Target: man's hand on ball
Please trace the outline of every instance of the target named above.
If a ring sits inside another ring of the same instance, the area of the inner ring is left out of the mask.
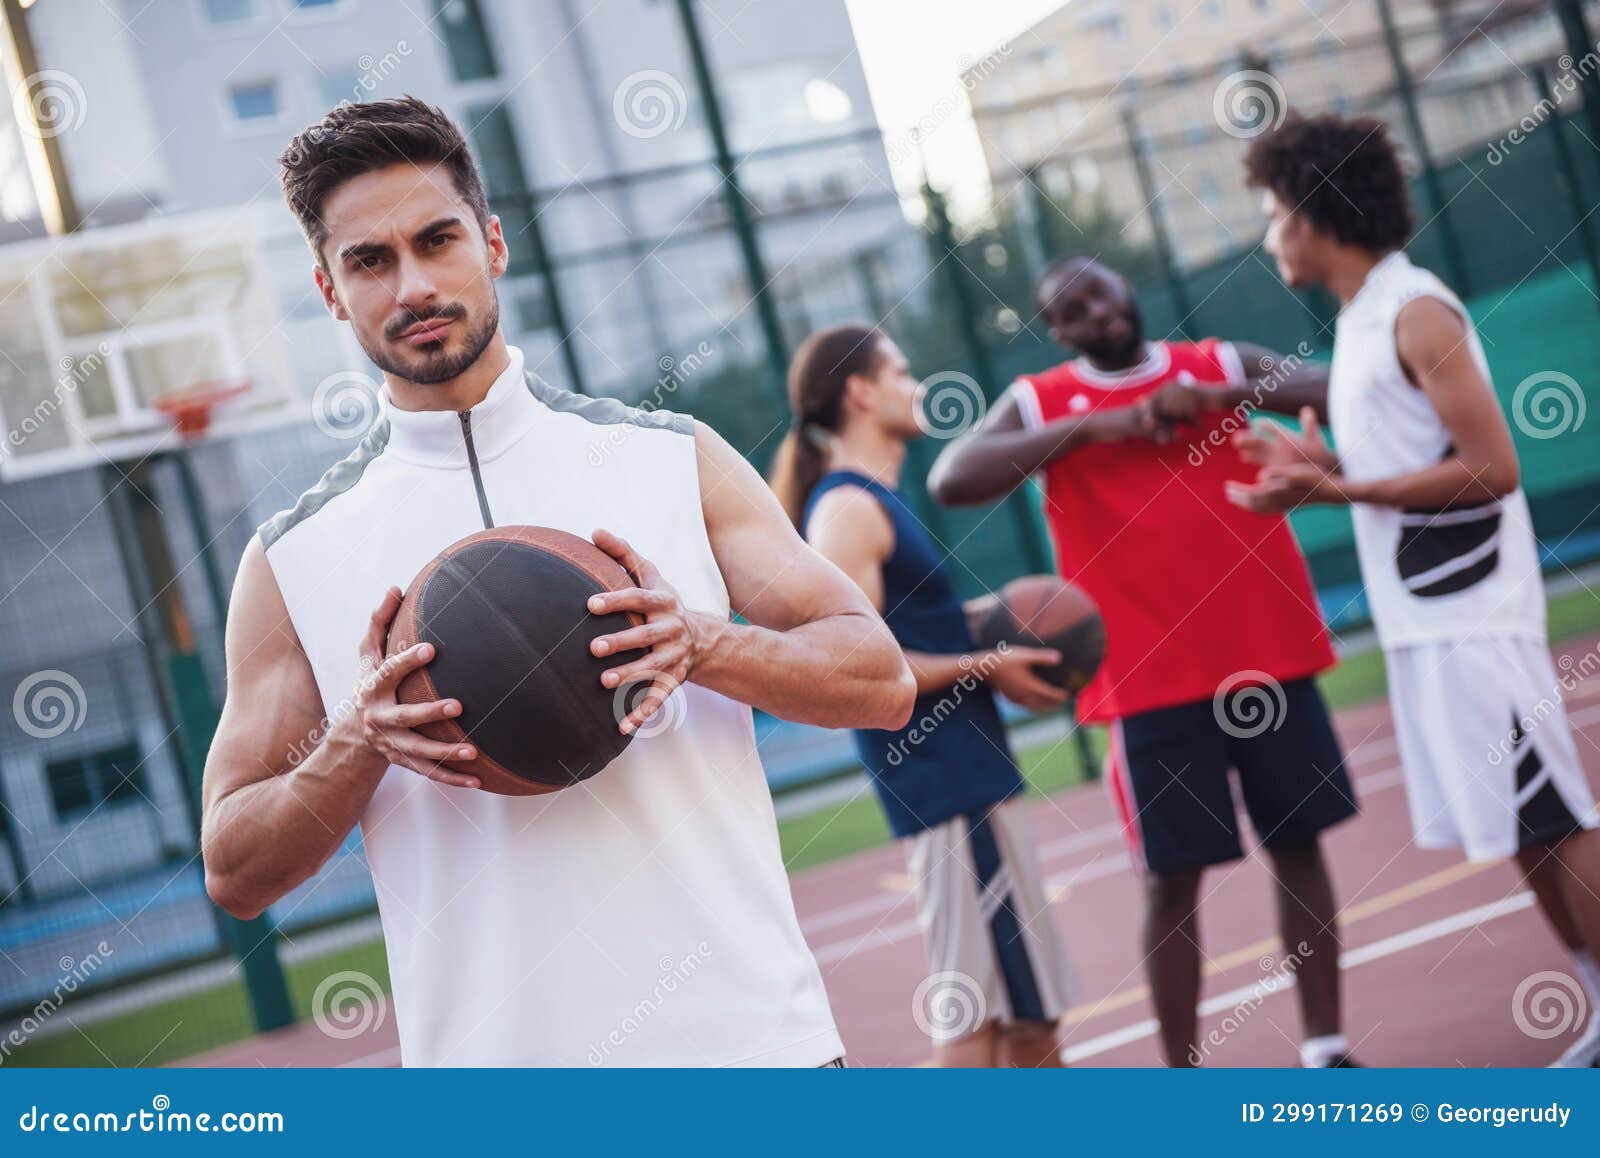
[[[403,598],[398,588],[390,588],[373,614],[360,647],[360,675],[350,701],[351,710],[340,718],[335,728],[343,726],[354,741],[385,762],[411,769],[429,779],[456,787],[477,788],[480,781],[442,766],[444,761],[466,761],[476,758],[475,746],[434,741],[416,730],[417,726],[460,716],[460,701],[445,699],[419,704],[402,704],[397,701],[397,686],[407,675],[431,662],[435,653],[432,644],[420,643],[386,658],[384,653],[389,629]]]
[[[626,716],[619,721],[619,730],[626,735],[635,731],[659,711],[671,695],[687,680],[701,657],[702,638],[694,615],[686,609],[674,588],[666,582],[654,565],[618,536],[602,529],[594,531],[593,542],[629,571],[638,586],[594,595],[587,605],[592,614],[635,612],[645,618],[644,624],[593,640],[590,650],[600,658],[640,648],[647,652],[642,657],[602,673],[603,685],[613,690],[636,680],[650,679],[650,685]]]

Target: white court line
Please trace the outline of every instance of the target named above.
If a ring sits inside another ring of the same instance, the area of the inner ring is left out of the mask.
[[[920,927],[914,919],[870,930],[863,934],[829,942],[815,948],[813,954],[820,965],[830,964],[870,950],[890,945],[920,934]],[[802,932],[808,936],[874,913],[886,912],[911,901],[911,892],[880,893],[824,912],[801,922]],[[1041,865],[1064,853],[1122,841],[1121,823],[1111,822],[1044,844],[1037,852]],[[1131,861],[1123,851],[1109,857],[1093,859],[1078,867],[1049,876],[1045,882],[1047,891],[1093,881],[1131,869]],[[1388,766],[1355,780],[1354,785],[1359,796],[1372,796],[1404,782],[1398,766]]]
[[[1530,891],[1476,907],[1341,954],[1340,965],[1343,971],[1400,953],[1417,946],[1529,908],[1535,901]],[[1070,1065],[1156,1034],[1158,1024],[1154,1018],[1148,1018],[1065,1049],[1062,1056]],[[1293,988],[1293,977],[1281,972],[1207,999],[1200,1004],[1199,1011],[1202,1016],[1232,1009],[1259,996],[1263,999]]]
[[[910,892],[878,894],[827,910],[801,921],[802,932],[809,937],[861,917],[891,910],[911,899]],[[832,963],[862,952],[898,942],[920,932],[915,920],[876,929],[858,937],[827,943],[813,950],[819,964]],[[1111,822],[1045,843],[1036,851],[1041,866],[1063,854],[1121,841],[1121,823]],[[1388,764],[1353,780],[1358,797],[1363,798],[1403,785],[1405,776],[1399,764]],[[1102,878],[1131,866],[1125,855],[1109,861],[1091,860],[1079,873],[1053,876],[1046,881],[1047,886],[1069,885]],[[1348,753],[1348,763],[1358,765],[1396,754],[1396,744],[1392,736],[1360,745]],[[1569,713],[1569,724],[1575,729],[1600,720],[1600,705]]]

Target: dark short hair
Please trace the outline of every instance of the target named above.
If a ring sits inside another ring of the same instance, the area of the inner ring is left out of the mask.
[[[1281,203],[1307,218],[1313,227],[1342,243],[1380,254],[1403,247],[1415,227],[1406,180],[1397,151],[1383,121],[1373,118],[1346,118],[1329,114],[1287,119],[1281,126],[1255,140],[1244,157],[1248,184],[1270,190]]]
[[[483,182],[462,133],[444,112],[408,94],[401,98],[358,103],[343,102],[293,138],[280,157],[283,194],[320,262],[327,233],[321,214],[326,198],[341,184],[366,173],[397,164],[443,164],[449,168],[457,190],[470,206],[481,227],[488,225],[489,209]]]

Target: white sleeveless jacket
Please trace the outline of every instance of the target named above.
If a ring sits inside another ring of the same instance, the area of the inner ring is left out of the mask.
[[[555,794],[518,799],[440,785],[391,765],[360,821],[387,944],[403,1061],[409,1065],[821,1065],[843,1054],[817,966],[798,929],[749,707],[689,684],[608,768],[583,784]],[[487,525],[535,524],[589,537],[600,526],[623,536],[675,586],[687,607],[727,616],[730,602],[703,523],[692,419],[563,392],[524,372],[522,354],[513,347],[510,365],[471,412],[407,412],[388,404],[359,447],[259,534],[330,715],[349,697],[358,677],[358,647],[371,613],[391,585],[403,587],[445,546]]]
[[[1458,504],[1444,510],[1415,511],[1358,502],[1351,509],[1363,580],[1381,645],[1387,648],[1498,635],[1545,639],[1545,601],[1529,510],[1524,493],[1519,488],[1496,502]],[[1329,385],[1329,417],[1343,474],[1356,482],[1388,478],[1431,467],[1451,453],[1450,435],[1424,393],[1407,378],[1398,357],[1394,325],[1403,306],[1419,297],[1436,297],[1466,321],[1470,353],[1487,381],[1490,374],[1481,344],[1463,304],[1434,274],[1413,265],[1402,250],[1380,260],[1338,317]]]

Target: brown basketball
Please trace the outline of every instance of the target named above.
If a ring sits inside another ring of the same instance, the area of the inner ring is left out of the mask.
[[[420,703],[451,697],[462,703],[461,715],[417,729],[430,738],[449,743],[471,742],[479,751],[475,760],[447,764],[452,770],[477,777],[484,790],[505,795],[532,795],[563,789],[595,775],[625,749],[632,738],[617,728],[645,684],[606,689],[600,675],[643,654],[632,650],[597,659],[589,650],[593,640],[643,622],[636,613],[595,615],[586,608],[592,594],[636,586],[624,568],[588,540],[554,529],[511,525],[478,532],[453,544],[428,564],[409,586],[390,630],[386,653],[392,655],[422,641],[435,645],[435,658],[403,679],[396,690],[400,703]]]
[[[1095,674],[1105,654],[1105,633],[1101,616],[1092,599],[1083,590],[1053,575],[1029,575],[1006,584],[981,619],[975,634],[977,646],[990,649],[1002,644],[1052,648],[1062,653],[1062,663],[1037,669],[1042,679],[1073,692],[1081,690]]]

